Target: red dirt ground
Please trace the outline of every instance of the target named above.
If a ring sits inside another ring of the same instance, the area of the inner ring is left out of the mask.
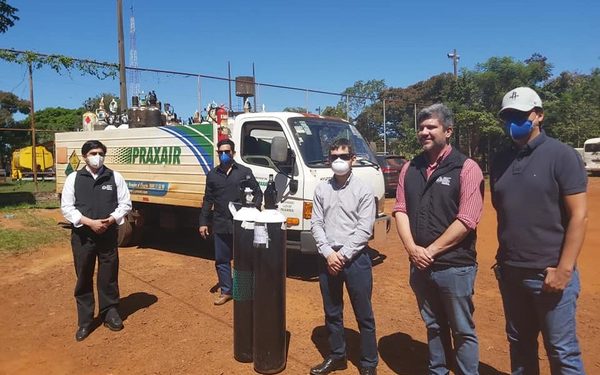
[[[127,328],[116,333],[100,326],[82,343],[75,342],[76,311],[73,293],[75,278],[70,246],[67,240],[30,253],[0,257],[0,374],[253,374],[252,364],[237,363],[233,357],[232,330],[232,302],[219,307],[212,305],[214,295],[210,292],[216,281],[211,251],[205,242],[179,235],[152,241],[145,247],[121,248],[120,253],[121,312]],[[374,291],[373,302],[377,326],[381,374],[420,374],[426,371],[425,329],[417,311],[415,299],[408,285],[408,262],[397,235],[392,228],[386,241],[373,242],[373,248],[379,252],[378,263],[374,268]],[[475,315],[480,344],[481,374],[500,374],[509,372],[509,361],[500,296],[490,268],[497,244],[495,237],[495,215],[487,193],[483,218],[478,230],[479,270],[476,284]],[[313,260],[309,258],[297,263],[292,271],[296,276],[287,278],[287,329],[290,334],[286,374],[307,374],[311,366],[319,362],[328,349],[318,283],[310,278]],[[583,286],[578,305],[578,328],[586,369],[589,374],[600,373],[600,327],[597,309],[600,305],[600,257],[595,251],[600,248],[600,178],[590,178],[589,199],[589,223],[586,241],[579,263]],[[350,366],[344,373],[357,373],[358,354],[358,334],[351,308],[347,303],[346,321]],[[58,210],[40,210],[39,214],[63,221]],[[540,352],[543,373],[550,373],[545,355]],[[391,209],[393,202],[388,198],[387,209]],[[0,226],[9,225],[1,219]]]

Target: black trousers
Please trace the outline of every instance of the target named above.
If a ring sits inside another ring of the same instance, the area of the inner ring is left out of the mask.
[[[87,228],[76,228],[72,230],[71,240],[75,270],[77,278],[74,294],[77,303],[78,321],[79,327],[88,326],[93,322],[95,307],[95,302],[93,288],[93,278],[97,257],[98,261],[97,286],[99,302],[99,311],[101,316],[109,309],[118,305],[119,301],[118,274],[119,262],[117,246],[117,232],[116,228],[111,228],[101,235],[97,235]]]

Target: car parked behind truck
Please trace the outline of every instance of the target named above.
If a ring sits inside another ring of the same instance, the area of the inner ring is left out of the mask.
[[[590,172],[592,175],[596,175],[600,174],[600,138],[593,138],[585,141],[584,144],[583,158],[584,160],[586,171]]]

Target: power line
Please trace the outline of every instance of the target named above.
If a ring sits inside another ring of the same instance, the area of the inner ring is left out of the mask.
[[[197,73],[176,71],[163,69],[147,68],[128,66],[124,67],[128,70],[143,72],[149,72],[167,74],[178,75],[190,77],[197,77],[216,80],[235,82],[235,79],[231,79],[227,77],[214,76]],[[321,90],[310,89],[291,86],[272,84],[271,83],[255,82],[255,85],[260,86],[312,93],[339,96],[360,99],[371,100],[371,97],[367,97]],[[115,63],[96,61],[98,60],[83,59],[71,57],[67,57],[74,61],[79,62],[118,69],[119,65]],[[58,56],[28,51],[24,51],[11,49],[0,49],[0,51],[5,51],[18,54],[32,54],[36,56],[43,57]]]

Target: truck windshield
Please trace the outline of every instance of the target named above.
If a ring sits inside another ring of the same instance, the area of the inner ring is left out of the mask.
[[[354,166],[356,167],[377,165],[376,158],[365,140],[354,126],[341,120],[318,118],[296,117],[288,120],[303,158],[307,166],[316,168],[323,167],[328,167],[328,157],[330,144],[335,140],[339,138],[346,138],[350,140],[358,161]]]

